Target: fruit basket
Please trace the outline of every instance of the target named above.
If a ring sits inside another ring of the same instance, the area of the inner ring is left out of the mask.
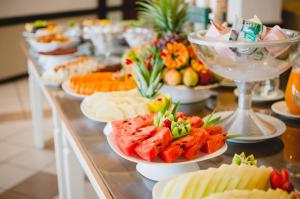
[[[161,92],[169,95],[172,96],[172,99],[174,102],[179,101],[183,104],[195,103],[206,99],[215,94],[216,93],[212,91],[209,89],[217,88],[219,85],[219,83],[214,83],[216,84],[212,84],[205,86],[197,86],[192,88],[184,86],[184,85],[173,86],[165,85],[161,88]]]
[[[151,71],[155,63],[154,63],[152,58],[154,51],[159,54],[159,63],[161,66],[156,74],[157,80],[159,79],[163,85],[161,91],[165,94],[171,94],[173,101],[179,101],[182,103],[194,103],[205,99],[211,96],[211,93],[209,89],[219,86],[219,83],[222,78],[213,73],[199,60],[194,51],[183,30],[183,26],[187,20],[187,13],[188,5],[181,0],[175,2],[170,0],[164,0],[160,1],[142,1],[137,3],[141,6],[141,14],[151,22],[156,34],[150,43],[141,47],[129,50],[123,57],[123,60],[128,60],[128,62],[123,61],[124,69],[133,73],[137,80],[141,85],[148,80],[140,77],[147,76],[147,72],[145,70]]]

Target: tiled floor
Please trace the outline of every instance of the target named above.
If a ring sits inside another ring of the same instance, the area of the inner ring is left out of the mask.
[[[53,129],[49,105],[45,101],[44,108],[47,118],[46,119],[46,129],[48,129],[45,136],[46,146],[44,150],[38,150],[34,148],[33,136],[30,109],[30,105],[28,87],[28,82],[27,78],[23,78],[23,79],[8,83],[0,84],[0,199],[57,199],[58,190],[57,189],[57,183],[52,135],[52,129]],[[86,189],[86,199],[93,199],[97,197],[89,182],[86,182],[85,191]]]

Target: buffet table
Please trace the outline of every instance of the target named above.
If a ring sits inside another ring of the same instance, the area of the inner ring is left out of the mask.
[[[50,105],[52,110],[54,127],[53,131],[59,191],[59,198],[78,199],[84,198],[84,174],[87,176],[99,198],[138,199],[152,198],[152,189],[155,182],[147,179],[140,175],[136,170],[135,164],[123,159],[113,152],[107,143],[105,135],[103,133],[104,123],[98,123],[91,121],[84,116],[80,109],[80,101],[72,98],[66,94],[59,88],[52,88],[44,85],[41,76],[41,70],[35,58],[31,56],[28,50],[25,50],[28,58],[28,65],[30,92],[32,111],[32,117],[34,129],[36,147],[41,150],[44,146],[43,131],[43,111],[42,107],[43,95]],[[216,167],[224,163],[230,163],[233,155],[237,153],[245,152],[247,154],[254,154],[260,164],[280,169],[296,163],[292,161],[300,161],[300,153],[299,149],[300,141],[300,125],[299,121],[283,120],[287,126],[287,130],[282,137],[255,144],[236,144],[228,143],[228,150],[222,155],[207,161],[202,162],[198,165],[203,169],[210,167]],[[211,112],[215,109],[219,111],[231,110],[235,108],[237,103],[236,99],[231,88],[221,88],[216,90],[218,96],[214,96],[200,103],[181,106],[181,110],[189,115],[194,114],[204,116]],[[273,114],[269,104],[254,105],[255,109],[266,114]],[[300,190],[300,179],[292,178],[294,184],[296,189]]]

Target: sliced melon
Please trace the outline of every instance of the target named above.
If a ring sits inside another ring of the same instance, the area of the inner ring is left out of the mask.
[[[259,190],[236,190],[226,191],[222,193],[216,193],[204,198],[205,199],[290,199],[291,197],[292,196],[285,191],[278,189],[275,190],[271,189],[267,190],[269,191]]]
[[[165,199],[185,199],[202,198],[210,195],[214,193],[221,193],[228,190],[241,189],[245,189],[249,190],[254,189],[266,190],[268,186],[269,180],[270,175],[273,169],[270,167],[267,168],[263,166],[259,167],[247,165],[234,165],[223,165],[218,168],[212,168],[182,175],[175,177],[169,181],[163,191],[162,198]]]

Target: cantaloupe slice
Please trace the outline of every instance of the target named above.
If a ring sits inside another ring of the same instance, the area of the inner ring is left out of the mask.
[[[290,199],[291,197],[291,195],[286,192],[286,191],[278,189],[274,190],[272,189],[267,190],[269,191],[259,190],[236,190],[226,191],[222,193],[216,193],[204,198],[205,199]]]
[[[237,165],[234,164],[230,165],[223,165],[218,168],[211,168],[207,170],[202,170],[195,172],[181,175],[174,178],[169,181],[163,191],[162,199],[187,199],[202,198],[210,195],[214,193],[221,193],[228,190],[241,189],[251,190],[254,189],[266,190],[268,188],[269,178],[271,173],[273,169],[271,167],[267,167],[261,166],[261,167],[246,165]]]

